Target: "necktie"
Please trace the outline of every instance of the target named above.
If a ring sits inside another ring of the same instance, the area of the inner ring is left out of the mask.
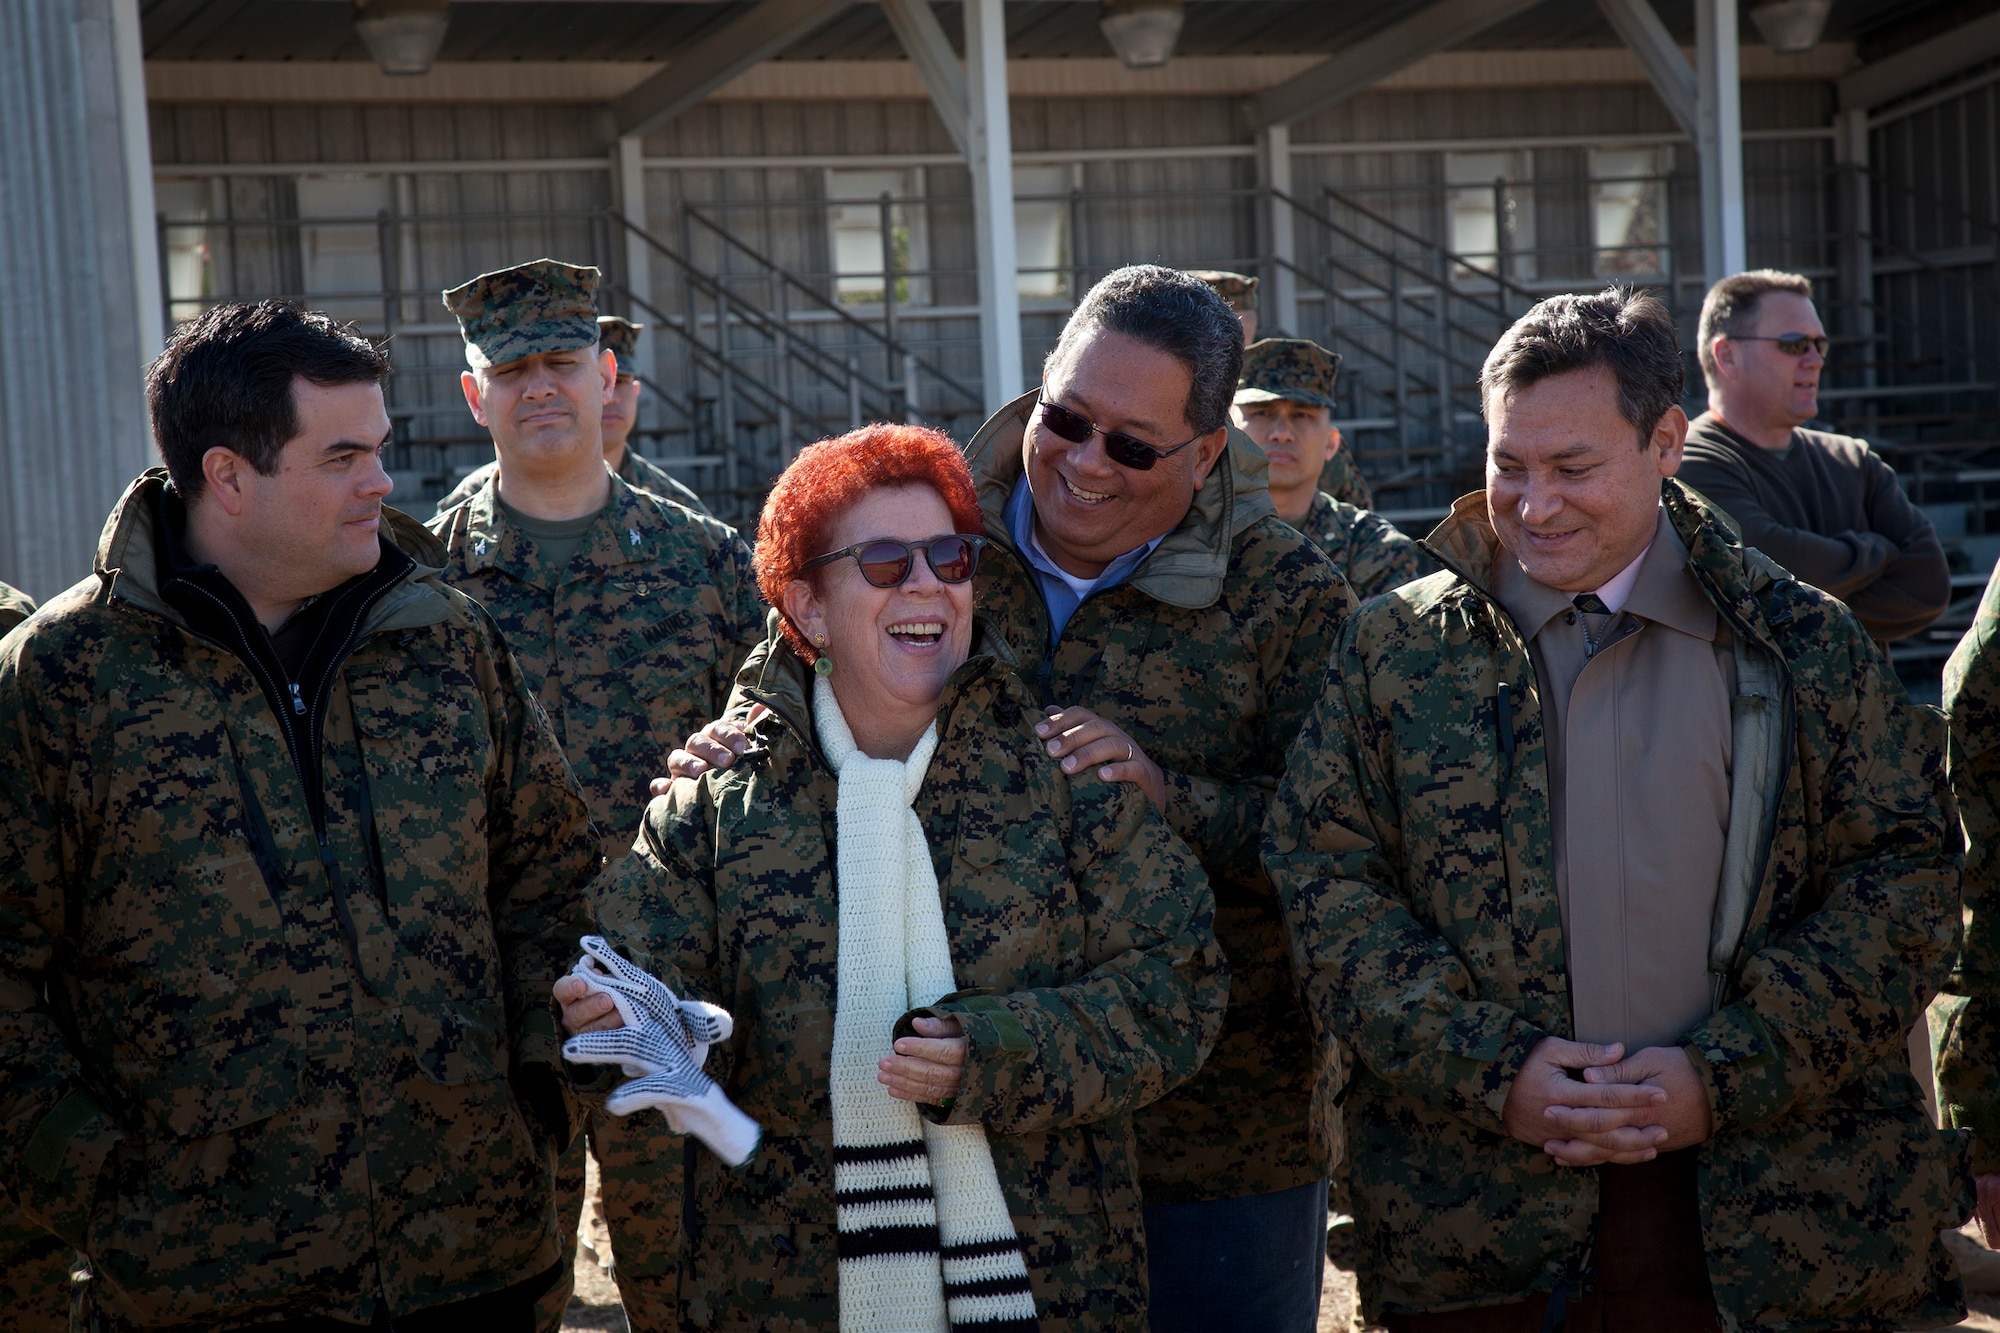
[[[1586,646],[1586,660],[1593,657],[1604,642],[1603,635],[1614,614],[1595,593],[1581,593],[1571,600],[1581,614]]]

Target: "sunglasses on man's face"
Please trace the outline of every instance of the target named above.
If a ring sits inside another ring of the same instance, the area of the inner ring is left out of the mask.
[[[1800,333],[1789,333],[1781,335],[1727,335],[1734,341],[1770,341],[1775,343],[1782,354],[1790,356],[1804,356],[1810,348],[1823,358],[1827,355],[1831,340],[1826,335],[1807,335]]]
[[[851,556],[856,560],[866,581],[877,588],[893,589],[907,581],[914,569],[915,553],[920,550],[939,581],[948,584],[962,584],[974,576],[986,538],[953,534],[923,542],[905,542],[893,539],[877,539],[834,551],[808,561],[800,572],[812,570]]]
[[[1084,444],[1095,434],[1102,434],[1106,455],[1125,467],[1141,472],[1150,470],[1162,459],[1174,455],[1200,439],[1200,434],[1172,448],[1161,449],[1122,432],[1103,431],[1090,420],[1046,398],[1038,399],[1043,423],[1057,436],[1073,444]]]

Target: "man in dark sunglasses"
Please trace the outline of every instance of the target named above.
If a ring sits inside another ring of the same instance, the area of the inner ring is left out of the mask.
[[[1759,269],[1725,278],[1707,293],[1700,319],[1697,348],[1708,387],[1709,410],[1690,425],[1680,477],[1722,508],[1741,527],[1745,544],[1763,550],[1802,580],[1844,599],[1877,643],[1885,645],[1927,628],[1949,604],[1950,574],[1941,544],[1927,516],[1903,494],[1893,469],[1861,439],[1803,428],[1818,414],[1819,382],[1830,344],[1813,304],[1811,282],[1801,275]]]

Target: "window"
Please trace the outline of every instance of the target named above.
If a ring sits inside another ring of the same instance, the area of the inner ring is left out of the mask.
[[[161,240],[168,318],[174,325],[195,318],[217,297],[214,257],[206,224],[209,217],[208,184],[204,180],[156,180],[154,191],[156,209],[161,221]]]
[[[1460,261],[1455,267],[1455,277],[1476,279],[1497,274],[1515,282],[1534,278],[1533,248],[1535,244],[1532,187],[1532,154],[1525,151],[1445,153],[1444,166],[1447,191],[1447,247]]]
[[[844,304],[882,304],[885,293],[885,265],[896,273],[895,298],[898,304],[929,304],[928,280],[911,274],[928,270],[928,258],[921,203],[923,189],[922,170],[829,169],[825,175],[831,245],[837,298]],[[887,227],[885,247],[885,195]]]
[[[1667,241],[1666,184],[1670,171],[1670,149],[1644,147],[1595,149],[1589,152],[1592,233],[1595,273],[1600,276],[1657,275],[1666,272],[1667,260],[1663,244]]]
[[[302,284],[307,304],[341,321],[353,321],[370,328],[381,327],[384,317],[383,289],[386,285],[382,264],[380,215],[389,208],[389,180],[381,175],[302,176],[297,182]]]
[[[1070,283],[1069,204],[1066,196],[1071,186],[1071,170],[1066,165],[1015,167],[1014,175],[1017,276],[1017,292],[1023,299],[1060,299],[1069,295]]]

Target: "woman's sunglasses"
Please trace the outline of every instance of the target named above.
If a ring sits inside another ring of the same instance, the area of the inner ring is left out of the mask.
[[[881,539],[861,543],[814,558],[801,567],[802,573],[851,556],[856,560],[866,581],[876,588],[891,589],[900,586],[908,579],[914,568],[915,552],[922,551],[931,570],[941,582],[948,584],[964,583],[975,576],[981,551],[988,541],[984,537],[950,535],[922,542]]]
[[[1073,444],[1084,444],[1094,434],[1103,434],[1105,453],[1117,463],[1137,471],[1150,471],[1158,461],[1179,452],[1201,438],[1200,434],[1172,448],[1159,449],[1126,433],[1103,431],[1088,419],[1045,398],[1038,400],[1044,424],[1057,436]]]
[[[1775,343],[1782,354],[1790,356],[1803,356],[1810,348],[1823,358],[1827,355],[1830,344],[1829,337],[1822,335],[1806,335],[1795,332],[1782,335],[1725,335],[1735,341],[1770,341]]]

